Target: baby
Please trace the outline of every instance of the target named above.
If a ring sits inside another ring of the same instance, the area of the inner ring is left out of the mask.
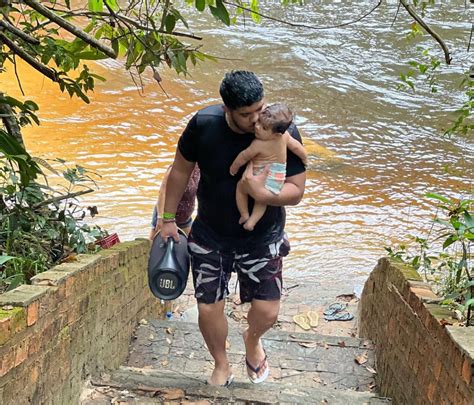
[[[275,195],[279,194],[285,182],[286,170],[287,148],[299,157],[306,166],[307,160],[307,155],[302,145],[289,134],[287,130],[293,119],[293,115],[290,109],[285,104],[273,104],[262,111],[258,121],[255,125],[255,137],[250,146],[239,154],[230,167],[230,174],[235,175],[240,167],[252,159],[254,176],[262,173],[268,164],[269,170],[264,187]],[[240,179],[236,189],[236,203],[241,216],[239,222],[247,230],[252,231],[257,223],[262,217],[266,210],[266,205],[255,201],[252,213],[249,217],[248,202],[248,194]]]

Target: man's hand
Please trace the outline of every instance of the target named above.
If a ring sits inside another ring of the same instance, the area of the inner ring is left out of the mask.
[[[162,218],[158,218],[157,220],[157,224],[155,228],[151,230],[149,238],[152,242],[154,240],[156,236],[159,232],[161,229],[163,224],[163,220]]]
[[[280,193],[277,196],[265,188],[265,184],[266,178],[269,172],[269,165],[267,165],[262,173],[258,175],[253,175],[253,166],[252,162],[249,162],[241,180],[248,194],[257,201],[263,204],[271,206],[280,206],[297,205],[303,196],[304,192],[306,176],[305,172],[293,176],[287,177]]]
[[[177,226],[175,222],[164,222],[162,227],[160,233],[161,238],[165,241],[167,241],[169,237],[171,237],[178,243],[179,243],[179,239],[178,230]]]
[[[242,181],[245,188],[250,196],[255,200],[260,202],[264,199],[269,197],[272,193],[265,189],[265,184],[266,178],[269,172],[269,165],[266,165],[264,170],[260,174],[256,175],[253,174],[253,163],[254,162],[250,161],[247,166],[242,177]]]

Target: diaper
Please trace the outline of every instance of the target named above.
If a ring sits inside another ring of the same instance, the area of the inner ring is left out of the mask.
[[[278,196],[285,182],[286,176],[286,163],[271,163],[269,167],[269,172],[266,179],[265,184],[265,188],[274,194]],[[253,170],[253,174],[256,175],[261,174],[264,170],[266,165],[254,165]]]

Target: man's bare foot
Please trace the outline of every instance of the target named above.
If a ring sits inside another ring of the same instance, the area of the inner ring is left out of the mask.
[[[264,382],[257,379],[263,378],[265,374],[268,375],[268,363],[266,359],[266,355],[260,340],[258,340],[256,345],[252,345],[248,343],[249,338],[248,333],[250,331],[246,330],[243,335],[244,342],[246,349],[246,353],[247,369],[250,379],[254,382]],[[256,373],[255,370],[259,370]]]
[[[208,384],[214,386],[227,386],[232,382],[233,378],[231,367],[228,364],[227,367],[218,368],[218,367],[215,368],[211,376],[208,380]]]
[[[246,222],[249,218],[249,214],[245,214],[247,215],[241,215],[240,220],[239,218],[239,223],[240,225],[246,223]]]

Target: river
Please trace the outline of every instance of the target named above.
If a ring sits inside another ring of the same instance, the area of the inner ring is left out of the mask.
[[[469,55],[466,50],[471,25],[463,1],[438,3],[434,17],[443,16],[445,23],[433,24],[446,38],[454,56],[453,66],[441,68],[445,73],[438,84],[438,92],[433,94],[420,82],[416,92],[397,89],[399,74],[407,70],[407,61],[420,58],[416,46],[433,48],[432,53],[442,58],[442,53],[430,38],[418,39],[416,44],[406,41],[410,20],[402,9],[392,28],[397,2],[387,2],[360,23],[327,30],[309,30],[266,21],[257,26],[247,19],[245,26],[217,27],[211,17],[202,15],[191,23],[193,30],[204,37],[204,50],[225,59],[203,63],[186,77],[163,72],[166,97],[150,76],[145,76],[143,89],[138,91],[130,77],[116,61],[100,62],[93,69],[108,79],[106,83],[98,83],[89,105],[63,94],[45,79],[22,67],[19,73],[26,91],[40,106],[42,126],[25,130],[26,145],[33,155],[51,159],[59,157],[73,164],[82,165],[99,174],[97,192],[81,199],[84,206],[97,205],[100,214],[91,221],[119,234],[122,241],[148,235],[151,212],[165,168],[172,162],[176,142],[187,121],[197,109],[219,101],[218,87],[225,70],[248,69],[256,72],[263,80],[269,100],[287,102],[297,114],[297,122],[311,155],[305,197],[298,206],[288,208],[287,230],[292,244],[292,252],[285,262],[288,277],[336,285],[361,285],[384,252],[384,246],[407,241],[409,234],[418,234],[429,227],[429,221],[435,211],[423,194],[430,192],[440,192],[453,197],[472,195],[474,144],[472,137],[442,138],[443,130],[453,118],[452,111],[462,104],[462,94],[456,88],[454,79],[469,66]],[[284,9],[274,5],[265,7],[262,11],[293,22],[317,26],[338,25],[367,12],[376,2],[314,1]],[[8,92],[19,94],[12,76],[10,82],[1,86]]]

